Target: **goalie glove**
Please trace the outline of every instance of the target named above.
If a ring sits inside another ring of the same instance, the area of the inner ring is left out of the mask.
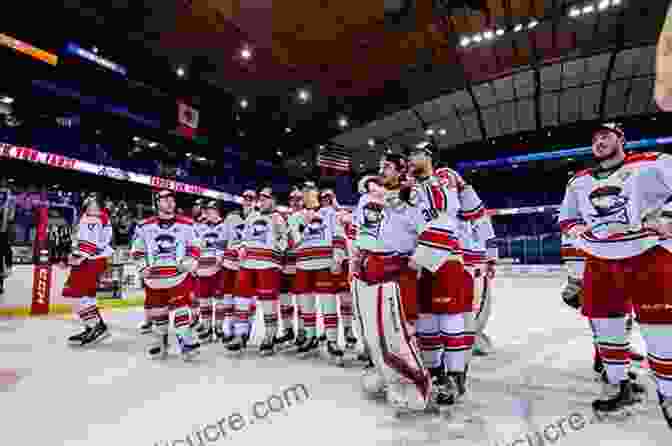
[[[569,306],[575,309],[579,309],[581,307],[582,297],[582,282],[579,280],[568,276],[568,280],[566,284],[561,293],[561,296],[564,302]]]

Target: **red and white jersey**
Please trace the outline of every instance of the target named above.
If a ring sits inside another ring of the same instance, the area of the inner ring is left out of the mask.
[[[460,240],[463,247],[463,258],[465,266],[479,266],[496,259],[496,255],[491,248],[489,249],[489,243],[495,236],[491,222],[489,218],[481,218],[475,221],[462,220],[459,225]]]
[[[447,175],[444,180],[434,175],[426,178],[418,179],[413,188],[412,199],[422,214],[425,224],[418,238],[418,245],[413,256],[414,261],[419,265],[435,273],[447,260],[462,260],[462,248],[459,240],[458,225],[458,215],[461,210],[460,202],[458,198],[458,181],[454,175]]]
[[[149,268],[149,272],[144,281],[146,286],[153,289],[162,289],[175,287],[184,281],[190,274],[200,257],[201,245],[197,237],[193,220],[182,216],[177,216],[172,219],[162,219],[154,217],[145,220],[138,225],[132,245],[131,256],[136,262],[139,269]]]
[[[90,217],[84,216],[78,225],[77,236],[73,241],[73,255],[90,259],[94,259],[113,256],[114,251],[111,245],[112,241],[113,233],[112,227],[106,214],[100,217]]]
[[[245,258],[240,260],[240,266],[249,269],[262,269],[275,268],[280,269],[282,266],[283,255],[287,245],[287,226],[281,215],[276,212],[264,213],[257,211],[251,213],[245,221],[244,233],[241,245],[245,250]]]
[[[578,173],[569,181],[560,211],[559,221],[562,233],[574,236],[572,229],[577,225],[586,225],[589,229],[574,240],[574,247],[582,250],[593,256],[608,259],[618,259],[634,257],[657,245],[661,245],[669,249],[672,240],[662,240],[657,233],[644,227],[647,220],[656,220],[668,199],[672,196],[672,156],[660,153],[650,152],[648,153],[627,154],[623,163],[610,169],[597,168],[584,170]]]
[[[245,222],[242,217],[236,214],[229,214],[224,221],[225,233],[225,237],[224,235],[226,245],[223,254],[223,267],[227,269],[236,271],[239,270],[238,248],[241,246],[243,238],[245,226]]]
[[[296,274],[296,253],[294,247],[295,244],[292,238],[291,231],[289,226],[292,216],[296,211],[290,210],[289,212],[285,212],[281,214],[287,227],[287,246],[284,252],[282,266],[282,272],[288,275],[292,275]]]
[[[210,277],[214,275],[218,272],[224,252],[226,242],[227,228],[223,220],[221,218],[216,222],[204,222],[196,224],[195,229],[196,236],[201,242],[201,253],[196,274],[200,277]]]
[[[332,208],[321,208],[316,211],[303,211],[293,214],[290,219],[290,231],[296,254],[296,268],[303,270],[314,270],[330,268],[336,262],[342,262],[345,258],[345,241],[342,230],[339,230],[336,215],[336,211]],[[314,214],[310,220],[307,219],[310,212]]]

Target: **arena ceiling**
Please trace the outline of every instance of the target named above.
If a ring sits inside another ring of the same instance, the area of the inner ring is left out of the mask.
[[[103,55],[129,67],[129,76],[173,93],[195,95],[206,125],[227,135],[243,148],[253,148],[258,158],[285,162],[294,169],[310,169],[319,144],[335,144],[353,151],[355,168],[366,166],[384,150],[431,140],[445,151],[522,132],[539,132],[579,121],[615,118],[656,112],[652,99],[655,42],[665,15],[668,0],[483,0],[484,10],[441,7],[465,2],[418,0],[394,20],[385,14],[389,1],[265,0],[119,0],[108,2],[65,0],[46,15],[61,20],[61,37],[100,48]],[[185,67],[185,79],[174,80],[174,69]],[[297,95],[301,90],[310,93],[306,102]],[[251,57],[243,57],[241,50],[248,50]]]

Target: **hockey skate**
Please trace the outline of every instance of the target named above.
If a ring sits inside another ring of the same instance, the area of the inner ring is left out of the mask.
[[[92,329],[92,327],[86,326],[83,331],[75,335],[69,337],[67,341],[70,346],[82,346],[82,343],[85,338],[88,337],[89,333]]]
[[[167,356],[169,344],[168,343],[168,334],[157,336],[155,341],[148,345],[146,349],[146,353],[149,359],[155,360],[160,359],[165,359]]]
[[[91,329],[83,338],[82,336],[81,346],[83,347],[91,345],[94,345],[111,336],[111,334],[108,329],[105,323],[101,320],[98,324]]]
[[[312,338],[307,338],[305,342],[301,345],[297,351],[297,356],[303,359],[311,357],[319,354],[319,342],[317,337],[310,337]]]
[[[143,321],[138,327],[139,334],[144,335],[150,334],[152,333],[153,325],[152,321]]]
[[[344,353],[336,341],[327,341],[327,345],[326,348],[329,359],[333,364],[343,368],[344,364]]]
[[[308,338],[307,338],[305,330],[299,330],[294,343],[287,348],[287,351],[296,351],[298,354],[298,350],[308,342]]]
[[[216,329],[215,331],[215,335],[217,342],[221,342],[222,344],[227,345],[231,343],[233,341],[234,337],[232,334],[226,335],[224,331],[220,329]]]
[[[664,418],[671,430],[672,428],[672,397],[665,397],[658,391],[658,397],[661,408]]]
[[[642,402],[642,398],[634,394],[630,380],[624,380],[617,384],[613,384],[606,382],[602,382],[602,395],[597,399],[592,402],[592,408],[598,418],[605,418],[617,420],[621,420],[633,414],[638,404]]]
[[[196,336],[199,343],[204,344],[210,343],[213,341],[214,333],[212,328],[207,328],[203,325],[199,325],[196,330]]]
[[[354,350],[356,347],[358,340],[355,336],[353,331],[351,327],[349,327],[344,330],[345,346],[346,350]]]
[[[263,357],[271,356],[276,353],[275,348],[275,341],[274,337],[266,336],[261,343],[259,347],[259,354]]]
[[[227,351],[237,353],[242,353],[246,349],[247,345],[247,338],[243,336],[234,336],[230,343],[226,344]]]
[[[432,396],[431,400],[439,406],[449,406],[455,404],[457,393],[456,386],[451,377],[447,375],[442,366],[433,369],[429,371],[432,376]]]
[[[177,335],[178,343],[182,357],[184,361],[189,361],[195,358],[200,352],[201,344],[183,336]]]
[[[291,348],[296,338],[293,328],[289,326],[285,331],[283,335],[279,337],[275,337],[274,342],[276,346],[279,350],[285,350]]]

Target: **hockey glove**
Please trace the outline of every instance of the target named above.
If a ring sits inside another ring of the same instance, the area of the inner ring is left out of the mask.
[[[569,306],[575,309],[579,309],[581,307],[582,293],[582,284],[580,280],[570,277],[569,276],[567,283],[562,291],[561,295],[564,302]]]

